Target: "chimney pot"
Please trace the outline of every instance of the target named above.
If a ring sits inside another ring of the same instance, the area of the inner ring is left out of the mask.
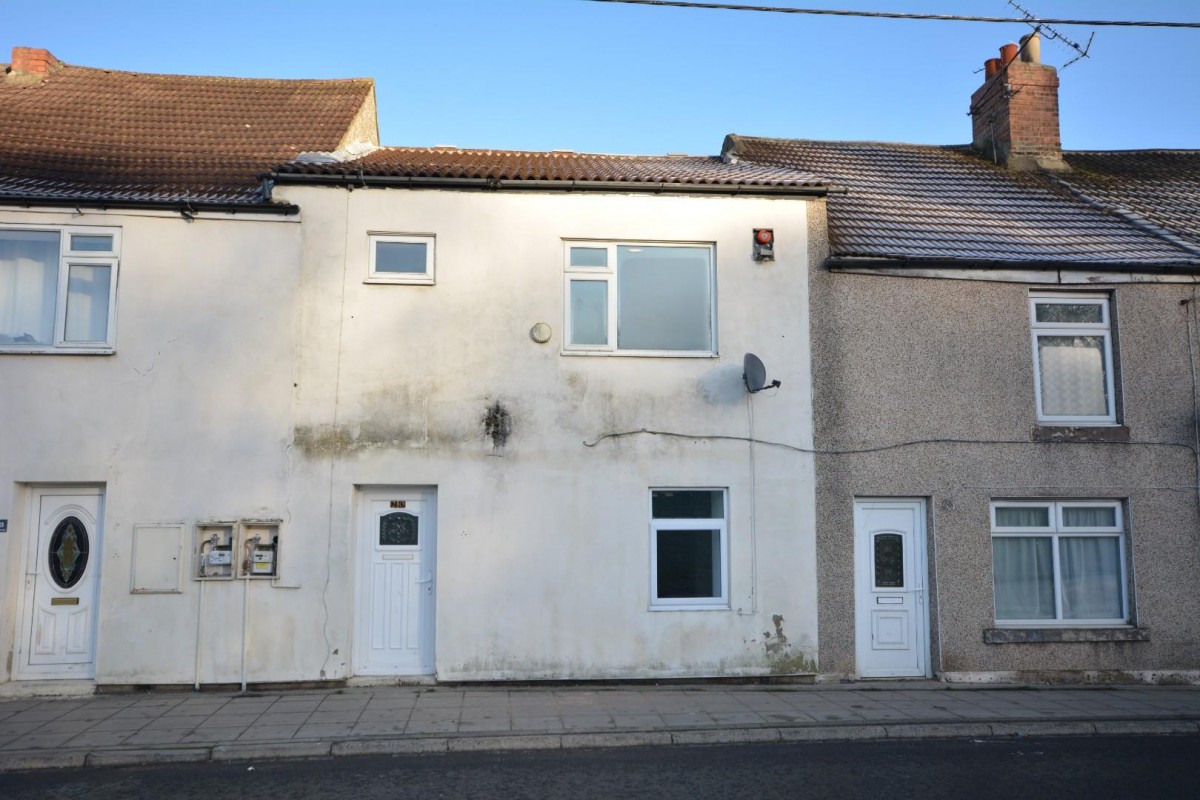
[[[1040,64],[1040,36],[1037,32],[1033,32],[1021,37],[1020,42],[1020,46],[1021,60],[1027,63]]]
[[[1034,37],[1023,40],[1024,52],[1011,42],[1000,49],[1001,59],[988,59],[985,65],[986,78],[970,99],[974,148],[1014,171],[1041,169],[1061,171],[1069,169],[1062,157],[1059,127],[1058,93],[1059,83],[1055,68],[1030,60],[1038,56]],[[1017,60],[1019,51],[1030,54]],[[1003,81],[994,76],[1003,71]]]

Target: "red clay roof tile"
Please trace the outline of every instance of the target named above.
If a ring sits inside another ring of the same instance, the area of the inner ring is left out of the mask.
[[[566,151],[537,152],[476,149],[385,147],[350,161],[301,161],[284,164],[276,169],[278,174],[292,176],[291,181],[303,182],[306,175],[418,178],[440,179],[493,180],[518,184],[522,181],[561,182],[565,188],[572,183],[616,183],[672,184],[690,186],[713,186],[818,188],[827,186],[829,182],[814,173],[789,167],[723,163],[721,157],[675,155],[653,156],[591,154]]]
[[[270,80],[131,73],[65,65],[36,82],[14,74],[0,80],[0,198],[115,199],[154,202],[193,201],[236,204],[262,202],[258,176],[274,165],[310,150],[332,150],[344,144],[343,138],[373,90],[372,80]]]

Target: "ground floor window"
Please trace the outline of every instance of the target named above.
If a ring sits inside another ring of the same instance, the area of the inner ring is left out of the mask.
[[[723,489],[663,489],[651,489],[651,609],[701,609],[728,608],[727,523],[727,492]]]
[[[1119,501],[996,501],[991,508],[993,563],[996,622],[1009,625],[1099,625],[1126,624],[1129,620],[1125,558],[1125,542],[1122,506]]]

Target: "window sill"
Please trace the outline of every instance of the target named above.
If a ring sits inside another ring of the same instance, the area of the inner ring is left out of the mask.
[[[679,604],[681,605],[652,605],[647,609],[652,612],[702,611],[730,611],[730,606],[728,605]]]
[[[579,356],[588,357],[646,358],[677,358],[700,359],[718,359],[720,354],[709,352],[663,351],[619,351],[597,350],[561,350],[559,355],[571,357]]]
[[[96,355],[105,356],[115,354],[115,349],[110,347],[106,348],[34,347],[24,347],[20,348],[8,347],[0,347],[0,355]]]
[[[1097,425],[1087,426],[1057,425],[1043,424],[1032,427],[1031,440],[1037,442],[1130,442],[1130,429],[1124,425]]]
[[[1150,640],[1150,631],[1144,628],[1126,627],[1099,627],[1095,628],[1002,628],[984,629],[982,638],[986,644],[1057,643],[1120,642],[1144,642]]]
[[[363,285],[407,285],[430,286],[436,285],[434,278],[421,276],[422,277],[404,278],[396,278],[370,277],[363,280]]]

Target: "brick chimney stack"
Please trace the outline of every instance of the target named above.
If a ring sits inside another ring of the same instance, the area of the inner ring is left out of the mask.
[[[1060,137],[1058,99],[1059,82],[1055,68],[1040,63],[1040,40],[1036,33],[1022,38],[1021,46],[1010,44],[1000,48],[1001,58],[989,60],[985,65],[985,82],[972,96],[973,146],[982,153],[1013,170],[1024,171],[1039,169],[1064,172],[1070,168],[1063,160]]]
[[[18,47],[13,47],[8,79],[15,79],[24,82],[36,82],[41,80],[61,68],[62,63],[47,50],[38,48]]]

